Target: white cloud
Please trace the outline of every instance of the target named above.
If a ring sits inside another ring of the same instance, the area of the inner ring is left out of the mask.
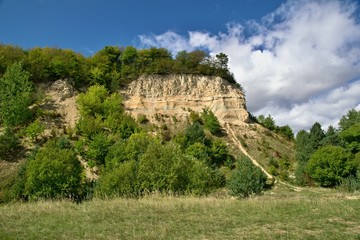
[[[170,31],[160,35],[140,37],[142,44],[168,48],[175,52],[182,50],[190,51],[198,47],[206,48],[213,54],[224,51],[229,57],[230,61],[229,66],[236,78],[244,87],[246,91],[249,110],[256,114],[271,114],[278,124],[289,124],[296,131],[309,128],[316,120],[325,126],[336,124],[340,117],[350,109],[360,105],[360,80],[354,81],[360,77],[360,26],[356,15],[357,5],[350,1],[300,0],[298,1],[289,1],[281,6],[274,12],[263,18],[262,22],[250,21],[244,25],[233,23],[229,24],[227,33],[212,34],[207,32],[194,31],[185,36]],[[245,36],[244,31],[254,33],[250,36]]]

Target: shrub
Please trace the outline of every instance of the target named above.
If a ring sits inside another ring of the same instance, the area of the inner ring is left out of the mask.
[[[10,128],[6,128],[3,134],[0,134],[0,159],[5,159],[13,154],[20,146],[20,142],[18,138],[14,132]]]
[[[156,142],[150,144],[145,152],[140,158],[138,174],[139,182],[142,191],[147,191],[151,192],[156,191],[164,192],[183,193],[186,189],[189,181],[188,176],[189,159],[182,153],[178,147],[172,144],[168,144],[164,146]]]
[[[193,124],[188,126],[185,131],[185,143],[184,141],[185,146],[188,146],[194,144],[195,142],[204,143],[206,138],[204,130],[200,123],[196,122]]]
[[[80,162],[77,160],[75,152],[71,149],[67,148],[60,148],[57,141],[50,141],[43,148],[36,152],[34,158],[28,160],[24,176],[25,176],[24,190],[23,192],[25,196],[31,199],[48,198],[70,198],[74,199],[78,198],[81,191],[82,168]]]
[[[119,165],[115,168],[112,169],[106,172],[101,176],[97,185],[95,189],[95,194],[103,197],[105,196],[110,197],[114,196],[133,197],[138,195],[137,176],[137,164],[135,160],[124,162]]]
[[[339,189],[343,191],[351,192],[360,191],[360,170],[358,170],[356,176],[350,176],[346,178],[341,180],[339,185]]]
[[[35,141],[38,137],[45,129],[44,124],[43,126],[39,120],[40,119],[36,119],[35,121],[28,126],[25,130],[26,135],[31,138],[32,141]]]
[[[247,157],[244,157],[238,161],[237,166],[232,172],[230,177],[227,182],[227,186],[231,195],[239,197],[243,197],[245,198],[250,196],[254,194],[256,195],[261,193],[264,189],[267,180],[266,175],[262,172],[260,168],[256,167]]]
[[[149,121],[146,116],[147,115],[142,114],[138,114],[137,119],[137,121],[141,124],[145,124],[149,122]]]
[[[203,111],[201,115],[203,119],[204,123],[204,124],[205,129],[207,129],[213,134],[219,134],[221,131],[221,126],[217,118],[211,110],[207,109],[203,109]]]

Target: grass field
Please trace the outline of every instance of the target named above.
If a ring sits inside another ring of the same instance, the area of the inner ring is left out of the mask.
[[[0,239],[360,239],[360,194],[349,194],[339,193],[334,190],[314,189],[306,189],[298,192],[281,189],[266,192],[263,196],[244,200],[222,197],[211,196],[198,198],[193,197],[150,196],[140,199],[119,199],[102,200],[98,199],[78,204],[71,203],[66,201],[25,203],[15,203],[0,205]]]

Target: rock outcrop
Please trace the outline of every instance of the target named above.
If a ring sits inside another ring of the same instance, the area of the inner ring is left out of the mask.
[[[189,114],[189,110],[200,112],[205,108],[209,108],[216,115],[220,122],[227,122],[235,124],[242,124],[249,121],[249,114],[246,109],[246,103],[244,93],[234,85],[219,77],[200,76],[188,75],[176,75],[160,76],[143,76],[138,79],[127,86],[122,92],[125,97],[124,105],[126,109],[135,117],[140,114],[145,115],[148,119],[152,119],[156,114],[173,116],[179,119],[185,119]]]

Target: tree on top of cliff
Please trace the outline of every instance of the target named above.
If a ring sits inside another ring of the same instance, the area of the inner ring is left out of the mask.
[[[137,49],[131,46],[126,47],[110,46],[105,47],[91,56],[86,58],[80,54],[68,49],[51,48],[47,47],[43,48],[38,47],[25,51],[18,47],[4,45],[0,45],[0,77],[4,73],[6,68],[15,62],[24,61],[24,67],[30,74],[30,81],[39,82],[54,81],[58,79],[72,79],[78,87],[89,84],[92,85],[98,84],[105,85],[108,90],[115,91],[121,85],[126,84],[136,79],[143,74],[189,74],[211,76],[218,76],[232,83],[236,83],[234,76],[230,71],[228,67],[229,57],[223,53],[219,53],[214,56],[210,56],[207,52],[200,50],[195,50],[190,52],[184,51],[179,52],[174,58],[169,50],[162,48]]]

